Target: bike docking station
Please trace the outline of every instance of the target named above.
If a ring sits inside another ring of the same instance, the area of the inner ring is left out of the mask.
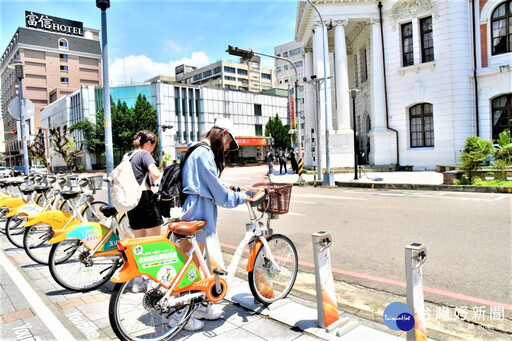
[[[313,250],[315,269],[316,295],[317,299],[317,321],[319,328],[325,329],[328,333],[332,333],[340,337],[359,326],[358,320],[350,320],[345,317],[340,319],[336,299],[334,281],[331,269],[331,264],[329,248],[332,244],[332,237],[330,233],[326,231],[319,231],[312,234]]]
[[[414,327],[407,331],[406,341],[426,341],[427,337],[425,311],[424,303],[423,284],[422,266],[426,260],[427,251],[425,245],[420,243],[412,243],[405,247],[405,255],[407,303],[408,306],[412,312],[414,319]]]

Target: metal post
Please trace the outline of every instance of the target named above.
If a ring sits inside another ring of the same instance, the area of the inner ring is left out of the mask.
[[[321,137],[320,128],[321,123],[320,106],[320,84],[318,80],[315,83],[316,105],[316,138],[315,149],[317,168],[317,180],[322,181],[322,159],[320,151],[320,141]]]
[[[21,139],[23,150],[23,162],[25,175],[29,175],[29,169],[28,148],[27,143],[28,139],[27,132],[25,128],[25,117],[24,108],[23,97],[22,78],[18,78],[19,84],[19,89],[20,111],[20,125]]]
[[[353,129],[354,149],[354,180],[358,180],[357,170],[358,164],[357,145],[356,147],[357,142],[356,133],[356,113],[355,98],[356,96],[355,91],[352,91],[352,98],[353,110],[352,114],[353,120]]]
[[[427,340],[426,322],[424,304],[423,287],[422,266],[426,259],[426,245],[419,243],[412,243],[405,248],[405,260],[407,288],[407,304],[412,312],[415,321],[414,326],[411,330],[407,331],[407,341],[420,341]]]
[[[110,95],[108,63],[108,53],[107,30],[107,26],[106,9],[110,7],[110,1],[100,0],[96,0],[97,7],[101,9],[102,53],[103,86],[104,108],[104,117],[105,139],[107,178],[114,168],[113,151],[113,145],[111,121]],[[111,185],[109,182],[108,187],[108,196],[109,204],[112,204],[111,193]]]
[[[335,186],[334,177],[330,169],[330,158],[329,131],[329,115],[328,106],[327,73],[326,43],[327,36],[328,34],[322,17],[320,12],[317,8],[311,1],[312,0],[307,0],[317,13],[320,19],[322,27],[323,56],[324,81],[325,79],[324,88],[325,116],[325,122],[326,130],[325,134],[326,152],[326,170],[323,181],[323,186]]]

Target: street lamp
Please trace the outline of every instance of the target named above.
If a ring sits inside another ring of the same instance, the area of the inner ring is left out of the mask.
[[[8,67],[15,70],[15,76],[18,80],[19,91],[20,113],[20,123],[21,141],[23,149],[23,155],[24,171],[25,175],[29,175],[29,163],[28,156],[27,137],[27,133],[25,130],[25,118],[23,98],[23,93],[22,80],[24,77],[23,68],[23,64],[20,60],[16,60],[12,63]]]
[[[102,55],[103,86],[104,123],[105,131],[105,145],[107,168],[107,178],[114,168],[112,133],[111,119],[110,98],[109,76],[108,69],[108,59],[107,24],[106,11],[110,6],[110,0],[96,0],[96,5],[101,11]],[[109,181],[108,186],[108,190],[109,204],[112,204],[111,193],[111,185]]]
[[[329,121],[328,102],[327,79],[327,66],[326,49],[326,45],[325,41],[327,37],[327,31],[322,17],[319,11],[316,7],[310,0],[306,0],[314,9],[317,13],[320,18],[322,29],[323,56],[323,63],[325,83],[324,84],[324,91],[325,113],[325,118],[326,130],[325,134],[326,146],[326,172],[323,179],[323,186],[334,186],[334,177],[330,170],[330,155],[329,148],[330,150],[329,139]],[[325,32],[325,37],[323,36]]]
[[[300,114],[297,114],[298,110],[298,71],[295,64],[289,59],[272,55],[267,54],[260,52],[255,51],[251,49],[245,49],[234,46],[228,45],[228,49],[225,51],[232,55],[240,57],[245,60],[249,60],[255,55],[259,55],[281,60],[287,61],[293,68],[295,73],[295,109],[297,120],[298,135],[299,149],[299,158],[298,163],[301,164],[302,158],[302,147],[301,124],[301,119]],[[304,181],[300,173],[298,181],[300,182]]]
[[[358,164],[357,142],[356,135],[356,118],[355,101],[356,95],[359,90],[360,89],[352,88],[348,91],[350,91],[352,99],[352,104],[353,108],[352,112],[353,122],[353,128],[354,148],[354,180],[358,180],[357,170]]]

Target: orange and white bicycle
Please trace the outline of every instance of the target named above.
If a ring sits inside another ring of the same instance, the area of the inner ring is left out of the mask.
[[[255,299],[265,305],[270,304],[287,296],[294,285],[298,270],[298,257],[296,249],[291,240],[284,235],[274,234],[270,226],[271,218],[288,212],[292,186],[288,184],[258,183],[245,192],[251,200],[247,202],[251,222],[246,225],[246,233],[238,246],[227,271],[214,267],[212,275],[194,235],[206,225],[206,221],[179,221],[170,223],[169,228],[175,237],[190,240],[192,247],[186,254],[175,243],[164,237],[150,237],[118,241],[118,249],[125,263],[119,273],[111,279],[115,284],[109,306],[109,319],[115,334],[122,340],[167,340],[178,334],[188,321],[199,304],[206,302],[219,302],[224,298],[234,277],[245,247],[249,245],[250,251],[247,266],[249,285]],[[146,276],[148,284],[144,290],[136,292],[132,290],[133,281],[140,276]],[[211,260],[212,250],[207,246],[207,250]],[[266,224],[262,223],[263,217],[267,218]],[[198,264],[193,261],[195,254]]]

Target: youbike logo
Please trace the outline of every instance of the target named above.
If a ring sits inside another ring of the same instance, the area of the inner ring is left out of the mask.
[[[410,309],[407,305],[401,302],[393,302],[387,306],[384,312],[383,317],[385,324],[391,329],[397,331],[407,331],[411,330],[414,326],[415,322],[414,318]]]

